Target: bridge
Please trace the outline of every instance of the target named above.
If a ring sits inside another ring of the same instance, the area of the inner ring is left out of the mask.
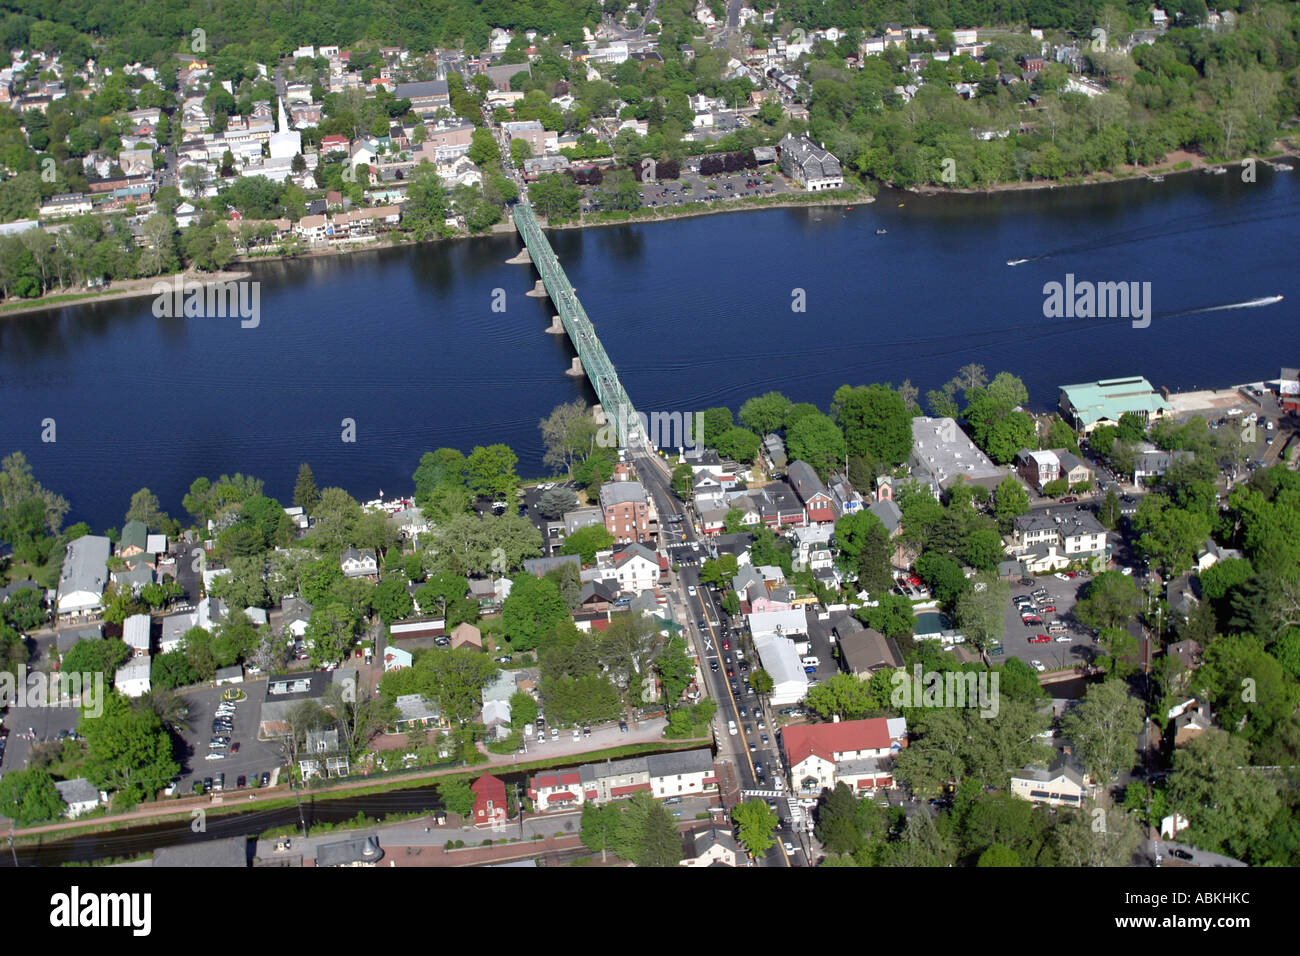
[[[574,371],[586,375],[595,391],[604,414],[615,430],[620,447],[644,451],[650,446],[640,420],[574,289],[543,231],[531,206],[524,197],[514,207],[513,218],[528,255],[511,261],[532,261],[540,275],[537,292],[546,294],[556,308],[561,325],[577,352]]]

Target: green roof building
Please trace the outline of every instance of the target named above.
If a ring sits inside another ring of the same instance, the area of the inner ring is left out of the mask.
[[[1117,424],[1123,413],[1134,412],[1149,420],[1161,417],[1173,407],[1142,377],[1131,377],[1060,387],[1059,409],[1062,417],[1077,430],[1090,434],[1100,424]]]
[[[128,522],[123,526],[119,540],[119,555],[126,556],[143,553],[146,549],[148,532],[145,524],[137,519]]]

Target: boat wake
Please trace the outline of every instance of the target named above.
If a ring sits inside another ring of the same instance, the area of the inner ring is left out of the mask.
[[[1169,318],[1227,310],[1261,307],[1278,303],[1284,299],[1284,295],[1279,294],[1252,299],[1246,301],[1196,309],[1167,316]]]
[[[1006,261],[1006,265],[1012,267],[1027,263],[1051,258],[1051,255],[1039,255],[1034,257],[1010,259]]]

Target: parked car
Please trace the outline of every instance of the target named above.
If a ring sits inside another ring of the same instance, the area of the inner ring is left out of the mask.
[[[236,784],[236,789],[244,789],[247,785],[247,779],[245,775],[241,775],[237,777]]]
[[[1031,660],[1030,665],[1038,672],[1044,672],[1046,669],[1042,662],[1037,660]]]
[[[1030,643],[1047,643],[1051,641],[1051,638],[1045,634],[1039,634],[1031,638],[1027,641]]]
[[[628,733],[629,729],[627,724],[625,720],[619,720],[619,729],[621,733]]]
[[[1056,642],[1061,643],[1071,643],[1073,639],[1067,635],[1061,635],[1056,638]]]
[[[270,772],[263,772],[260,777],[260,786],[265,787],[269,786],[270,780]]]

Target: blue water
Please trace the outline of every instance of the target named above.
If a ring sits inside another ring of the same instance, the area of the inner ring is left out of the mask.
[[[1149,182],[955,199],[883,192],[878,202],[852,209],[784,209],[550,234],[634,402],[642,411],[685,411],[741,401],[771,388],[825,407],[839,384],[911,381],[925,393],[970,361],[1021,376],[1036,408],[1054,407],[1061,384],[1134,374],[1177,390],[1275,378],[1281,365],[1296,365],[1298,175],[1261,170],[1258,184],[1194,174]],[[299,462],[309,461],[321,486],[339,485],[361,498],[408,490],[420,453],[438,446],[506,442],[519,453],[521,475],[543,474],[538,420],[559,402],[592,395],[586,383],[563,375],[573,353],[566,339],[544,334],[550,304],[524,296],[536,276],[529,267],[504,264],[519,245],[509,236],[252,267],[261,284],[261,325],[242,329],[237,319],[156,319],[146,298],[0,319],[0,454],[21,448],[44,484],[71,499],[72,514],[98,528],[120,524],[132,491],[148,485],[175,514],[193,477],[240,471],[266,479],[268,492],[288,501]],[[1134,329],[1127,320],[1045,320],[1043,284],[1071,273],[1080,281],[1151,281],[1155,317],[1148,329]],[[1275,294],[1287,297],[1277,306],[1186,313]],[[45,418],[57,422],[57,442],[39,440]],[[356,421],[356,442],[341,441],[345,417]],[[505,291],[506,312],[491,309],[497,289]],[[791,311],[800,289],[807,311]]]

